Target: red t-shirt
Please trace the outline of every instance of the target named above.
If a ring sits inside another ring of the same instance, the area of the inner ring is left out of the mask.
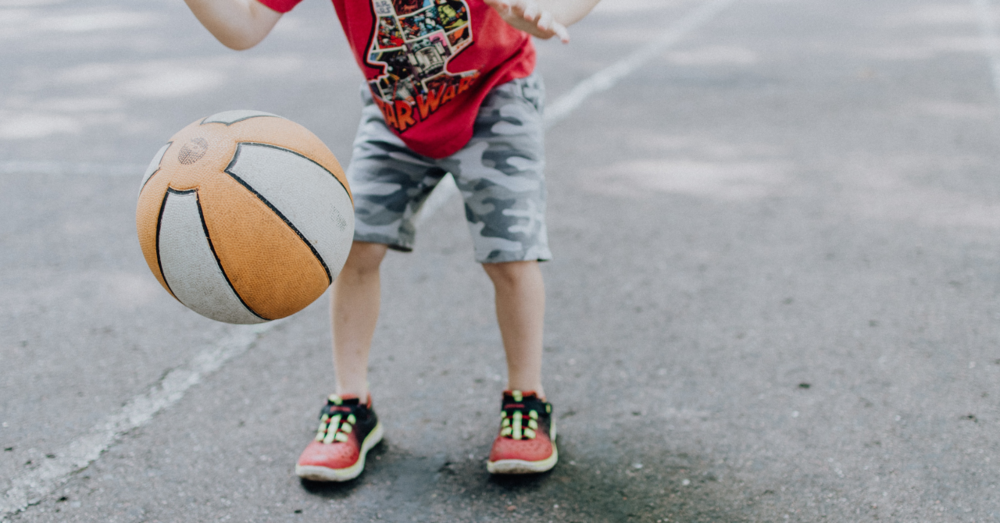
[[[508,25],[495,11],[480,0],[332,0],[350,45],[387,124],[413,150],[428,157],[443,158],[460,150],[472,136],[474,121],[482,101],[495,85],[530,75],[535,65],[535,50],[529,35]],[[257,0],[274,10],[283,13],[292,9],[300,0]]]

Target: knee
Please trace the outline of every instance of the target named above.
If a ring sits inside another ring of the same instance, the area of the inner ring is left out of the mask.
[[[352,246],[341,274],[359,277],[363,277],[378,273],[381,262],[385,255],[387,249],[387,245],[372,243],[355,241]]]
[[[518,286],[541,278],[541,274],[538,261],[530,261],[507,262],[495,263],[484,263],[483,267],[496,287],[507,287]]]

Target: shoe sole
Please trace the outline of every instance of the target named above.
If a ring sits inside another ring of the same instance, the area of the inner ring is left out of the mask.
[[[359,476],[364,469],[367,453],[381,441],[383,436],[383,428],[380,421],[363,442],[358,460],[356,464],[346,468],[340,469],[335,469],[319,466],[310,466],[296,465],[295,470],[296,475],[304,479],[315,481],[338,482],[349,481]]]

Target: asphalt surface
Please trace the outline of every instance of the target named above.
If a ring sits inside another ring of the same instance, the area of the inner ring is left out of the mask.
[[[383,311],[372,351],[371,386],[388,435],[359,479],[339,486],[300,482],[293,474],[295,458],[314,433],[316,412],[333,386],[326,299],[259,334],[202,318],[168,297],[147,270],[135,237],[134,207],[143,168],[167,137],[197,118],[233,107],[280,113],[310,128],[346,163],[358,116],[360,76],[326,1],[303,2],[258,49],[236,54],[215,43],[178,1],[129,2],[7,0],[0,4],[0,498],[30,493],[11,521],[722,521],[1000,521],[1000,348],[1000,182],[1000,112],[984,30],[1000,13],[982,2],[738,0],[607,91],[595,94],[547,134],[550,238],[556,259],[547,265],[546,389],[557,410],[561,461],[551,473],[527,478],[490,478],[484,463],[494,431],[504,367],[488,279],[474,262],[459,199],[450,200],[420,229],[415,253],[389,255],[383,270]],[[700,4],[689,0],[606,0],[597,12],[572,29],[572,44],[541,43],[540,63],[551,101],[646,43]],[[90,465],[51,475],[86,435],[112,434]],[[150,396],[163,400],[152,416],[106,430],[108,421]],[[237,339],[238,349],[204,363]],[[25,479],[43,478],[41,488],[25,490]]]

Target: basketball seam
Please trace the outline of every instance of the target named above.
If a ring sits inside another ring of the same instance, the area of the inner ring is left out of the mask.
[[[269,319],[262,316],[258,313],[244,301],[242,297],[232,284],[213,245],[211,238],[204,216],[200,202],[200,196],[197,189],[184,190],[182,191],[171,188],[167,188],[167,193],[181,194],[194,193],[196,206],[198,210],[199,217],[208,245],[217,264],[227,284],[242,305],[253,315],[265,321],[270,321]],[[164,282],[167,278],[164,274]]]
[[[211,116],[203,118],[199,125],[200,126],[210,124],[222,124],[228,127],[234,124],[254,118],[263,117],[271,117],[285,119],[282,117],[277,115],[265,114],[256,114],[248,116],[233,121],[228,123],[219,121],[206,122]]]
[[[158,213],[156,225],[155,248],[157,265],[162,279],[168,291],[173,297],[178,298],[175,292],[171,289],[162,266],[160,247],[160,237],[163,214],[171,189],[168,187],[167,191],[165,191]]]
[[[327,276],[329,284],[333,282],[333,276],[326,262],[312,244],[292,222],[285,216],[268,200],[245,181],[236,174],[230,170],[239,158],[243,145],[251,145],[267,147],[291,153],[300,157],[318,166],[339,182],[341,181],[327,169],[318,163],[303,155],[289,149],[268,144],[253,142],[241,142],[237,144],[237,149],[231,161],[224,171],[246,188],[266,205],[294,231],[310,250],[321,264]]]
[[[237,147],[237,152],[230,163],[227,167],[227,171],[233,164],[239,153],[239,147],[245,144],[267,147],[291,153],[310,162],[318,167],[328,174],[338,182],[348,195],[353,207],[353,195],[347,185],[338,177],[323,165],[303,154],[288,148],[266,143],[247,141],[245,142],[238,142]]]

